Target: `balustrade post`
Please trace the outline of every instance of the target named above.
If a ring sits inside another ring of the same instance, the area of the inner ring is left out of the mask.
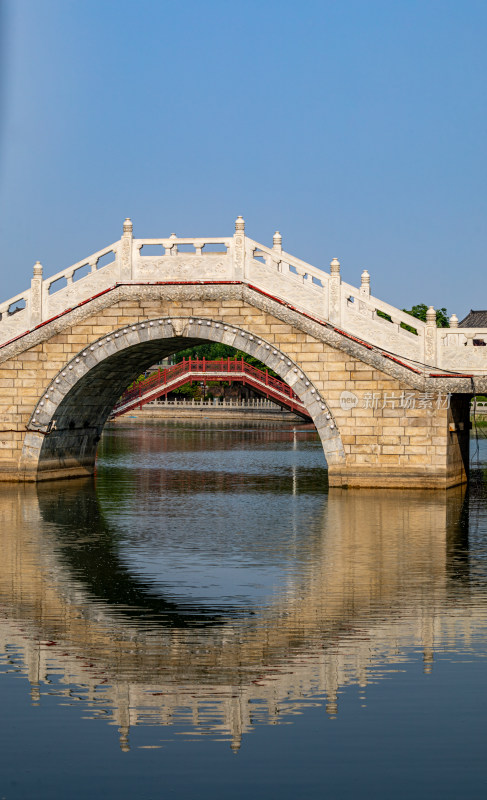
[[[129,281],[133,279],[132,264],[133,230],[133,225],[130,218],[126,218],[123,224],[123,233],[121,241],[119,275],[121,281]]]
[[[367,270],[364,270],[361,275],[360,295],[369,299],[370,295],[370,276]]]
[[[426,323],[424,343],[424,357],[425,363],[432,366],[436,366],[437,354],[437,335],[436,312],[433,306],[430,306],[426,313]]]
[[[33,277],[31,280],[31,286],[29,302],[29,327],[32,328],[41,323],[42,319],[43,271],[42,265],[37,261],[33,269]]]
[[[330,263],[329,299],[328,320],[333,323],[339,325],[341,324],[341,288],[340,263],[335,257]]]
[[[238,216],[235,223],[234,246],[234,280],[243,280],[245,276],[245,223],[242,216]]]
[[[170,247],[170,256],[174,256],[178,254],[178,247],[176,242],[174,242]],[[170,238],[170,240],[177,240],[177,236],[175,233],[171,233]]]

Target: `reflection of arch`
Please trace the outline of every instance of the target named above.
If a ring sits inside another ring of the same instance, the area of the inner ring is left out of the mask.
[[[49,565],[52,572],[58,574],[62,570],[66,577],[64,583],[69,586],[71,576],[76,575],[77,592],[81,589],[88,605],[96,597],[111,614],[120,607],[126,619],[136,623],[141,619],[145,623],[152,619],[155,627],[167,629],[183,629],[191,627],[224,625],[226,620],[241,614],[241,608],[233,609],[228,605],[220,607],[197,606],[193,601],[191,613],[183,606],[161,593],[154,594],[123,565],[119,557],[116,532],[106,519],[100,506],[94,483],[90,482],[77,490],[70,481],[70,492],[44,491],[40,489],[38,495],[39,510],[42,521],[56,528],[56,556]],[[89,541],[89,547],[78,546],[80,541]],[[76,536],[73,537],[73,519],[76,519]]]
[[[300,366],[276,345],[240,328],[210,319],[184,317],[149,320],[118,329],[94,342],[67,363],[47,387],[38,402],[29,423],[21,458],[21,469],[30,476],[55,476],[61,469],[64,477],[70,469],[73,475],[93,472],[97,444],[104,425],[117,399],[132,380],[156,361],[186,347],[209,340],[234,346],[256,357],[279,375],[296,393],[307,409],[319,433],[328,465],[342,463],[345,458],[341,437],[326,401]]]
[[[101,599],[85,582],[72,558],[77,540],[81,548],[90,549],[101,517],[92,483],[67,482],[61,486],[12,487],[1,493],[6,524],[1,528],[0,598],[15,619],[22,632],[18,636],[34,684],[41,682],[53,661],[69,683],[89,686],[95,700],[108,706],[121,727],[147,722],[148,707],[156,720],[169,721],[188,705],[195,711],[194,725],[208,701],[215,704],[214,718],[220,718],[237,742],[240,735],[257,723],[279,718],[276,711],[283,700],[283,711],[298,707],[303,698],[327,693],[329,711],[335,714],[337,689],[351,681],[366,686],[368,671],[388,661],[402,660],[401,649],[421,645],[425,654],[425,669],[429,669],[432,651],[443,634],[447,640],[477,625],[483,630],[483,617],[472,619],[469,583],[465,586],[469,615],[452,617],[448,539],[458,540],[463,493],[377,493],[366,490],[332,491],[324,503],[308,566],[296,584],[286,582],[287,591],[271,602],[261,615],[190,630],[141,618]],[[462,582],[458,580],[455,552],[453,596],[457,610],[462,605]],[[73,552],[66,560],[64,542],[73,541]],[[0,635],[7,640],[12,635],[1,620]],[[56,522],[66,526],[66,537],[56,530]],[[418,578],[423,588],[408,595],[407,587],[417,588]],[[307,551],[295,554],[302,565]],[[382,535],[387,520],[387,536]]]

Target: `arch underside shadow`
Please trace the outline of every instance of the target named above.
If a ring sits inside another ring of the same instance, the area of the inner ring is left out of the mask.
[[[212,341],[228,344],[255,356],[291,386],[307,409],[320,435],[327,463],[339,463],[345,459],[340,435],[327,403],[300,367],[276,345],[260,339],[243,330],[226,326],[213,320],[175,319],[171,320],[146,321],[101,338],[68,362],[43,393],[30,420],[22,454],[21,467],[27,479],[32,480],[93,474],[97,447],[104,426],[117,400],[135,378],[158,361],[186,348]]]

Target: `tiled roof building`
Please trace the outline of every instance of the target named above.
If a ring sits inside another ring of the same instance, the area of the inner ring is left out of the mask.
[[[487,328],[487,310],[471,310],[464,319],[459,322],[458,325],[459,327],[476,328]]]

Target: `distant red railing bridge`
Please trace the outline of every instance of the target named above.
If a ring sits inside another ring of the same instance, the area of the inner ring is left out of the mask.
[[[171,366],[158,369],[126,391],[114,407],[111,417],[116,417],[127,412],[164,396],[187,383],[215,381],[224,381],[239,382],[286,409],[295,413],[309,421],[310,415],[298,397],[286,383],[269,374],[269,370],[261,370],[241,359],[230,358],[217,360],[195,359],[189,358]]]

